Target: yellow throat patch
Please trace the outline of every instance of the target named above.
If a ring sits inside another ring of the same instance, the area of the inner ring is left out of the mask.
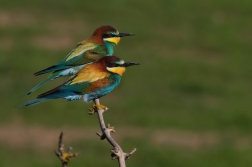
[[[107,70],[111,72],[115,73],[121,76],[122,76],[126,69],[125,67],[115,67],[111,68],[107,67]]]
[[[107,42],[115,43],[117,45],[120,41],[120,37],[113,37],[111,38],[106,38],[103,40],[109,41]]]

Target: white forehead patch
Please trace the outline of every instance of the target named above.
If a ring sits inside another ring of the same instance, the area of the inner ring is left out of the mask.
[[[124,60],[120,60],[119,63],[120,64],[124,64],[125,63]]]

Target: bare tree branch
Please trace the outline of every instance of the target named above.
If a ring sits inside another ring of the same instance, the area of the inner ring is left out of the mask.
[[[132,154],[136,151],[136,148],[135,148],[129,153],[125,153],[117,142],[112,138],[111,133],[111,132],[115,132],[114,127],[109,124],[106,127],[105,122],[103,117],[103,113],[109,108],[104,108],[105,106],[102,107],[102,109],[99,107],[97,106],[103,106],[99,104],[99,99],[96,99],[94,102],[95,104],[89,113],[89,114],[93,114],[97,111],[100,126],[102,133],[102,134],[98,132],[96,133],[100,138],[102,140],[107,139],[107,140],[113,147],[113,149],[111,149],[111,156],[113,160],[116,159],[118,159],[119,167],[126,167],[126,165],[125,160],[129,159]],[[62,131],[59,137],[58,147],[58,151],[55,151],[55,153],[62,163],[62,167],[67,167],[69,161],[73,159],[74,157],[78,156],[78,153],[72,153],[72,147],[69,147],[67,152],[64,151],[64,145],[62,141],[63,139],[63,133]]]
[[[111,155],[112,159],[118,159],[119,165],[121,167],[126,167],[125,160],[129,159],[132,154],[136,151],[136,148],[135,148],[129,153],[125,153],[120,146],[112,137],[110,133],[113,132],[115,132],[114,127],[110,126],[110,124],[107,125],[109,126],[106,126],[104,121],[103,114],[107,109],[99,109],[96,107],[95,110],[96,111],[92,111],[88,114],[94,114],[92,113],[97,112],[100,125],[101,131],[102,129],[102,133],[101,135],[98,131],[96,134],[100,137],[101,140],[107,139],[107,140],[113,147],[114,148],[110,151],[112,152]],[[97,99],[93,102],[95,102],[95,105],[98,106],[100,105],[99,100],[100,99]]]
[[[72,147],[69,147],[67,152],[65,152],[64,145],[62,142],[63,138],[63,133],[62,131],[59,137],[58,147],[58,151],[55,151],[55,153],[60,160],[61,160],[62,166],[63,167],[67,167],[69,161],[73,159],[75,157],[79,155],[78,153],[74,153],[73,155],[72,150],[73,150]]]

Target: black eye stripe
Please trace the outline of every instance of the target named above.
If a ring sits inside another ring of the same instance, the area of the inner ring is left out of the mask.
[[[106,66],[109,67],[117,67],[121,65],[114,63],[113,63],[106,63]]]
[[[104,34],[103,33],[102,38],[104,38],[117,37],[117,35],[111,34]]]

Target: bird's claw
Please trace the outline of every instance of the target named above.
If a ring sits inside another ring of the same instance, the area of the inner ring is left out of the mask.
[[[94,107],[95,105],[92,106],[92,107],[87,110],[91,111],[87,113],[90,115],[93,115],[95,112],[95,108]]]
[[[109,109],[105,106],[100,104],[95,104],[90,108],[89,109],[90,112],[88,114],[92,115],[93,114],[98,110],[104,110],[105,111]]]

